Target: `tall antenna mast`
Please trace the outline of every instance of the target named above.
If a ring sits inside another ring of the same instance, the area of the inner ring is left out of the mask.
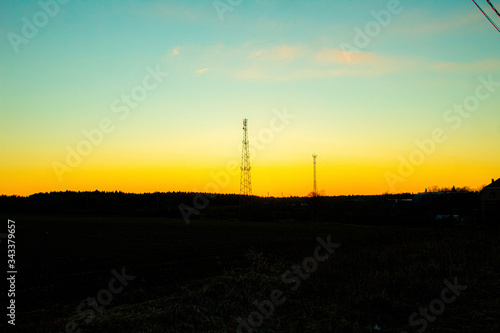
[[[317,155],[315,154],[312,155],[313,159],[314,175],[313,192],[313,197],[316,197],[317,195],[317,190],[316,173],[316,159]]]
[[[249,149],[248,132],[247,119],[243,119],[243,129],[242,152],[242,156],[240,170],[241,170],[240,187],[240,195],[248,196],[252,195],[251,176],[251,171]]]

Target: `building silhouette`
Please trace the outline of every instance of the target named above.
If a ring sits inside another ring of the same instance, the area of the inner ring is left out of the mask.
[[[490,224],[494,223],[499,224],[500,220],[500,178],[496,180],[492,179],[492,183],[485,187],[483,189],[480,193],[481,209],[483,222]]]

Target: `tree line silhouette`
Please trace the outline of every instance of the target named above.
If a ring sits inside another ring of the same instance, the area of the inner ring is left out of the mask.
[[[435,215],[442,214],[479,218],[479,193],[460,189],[451,189],[447,192],[438,192],[433,187],[429,192],[415,195],[411,193],[372,195],[297,197],[262,197],[254,196],[241,200],[242,196],[235,194],[205,194],[209,200],[208,204],[190,216],[190,220],[209,219],[223,219],[269,221],[307,221],[352,223],[370,225],[406,224],[415,225],[432,222]],[[137,194],[133,193],[96,191],[88,192],[65,191],[61,192],[39,193],[28,196],[0,196],[0,211],[5,213],[28,214],[56,214],[78,216],[113,216],[183,218],[178,205],[184,204],[192,207],[197,193],[187,192],[158,192]]]

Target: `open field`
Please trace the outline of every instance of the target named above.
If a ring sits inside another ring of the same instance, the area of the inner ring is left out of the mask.
[[[237,317],[246,318],[258,308],[252,302],[269,300],[273,289],[283,290],[286,300],[262,316],[262,323],[254,327],[255,332],[376,332],[400,332],[402,328],[411,333],[423,328],[423,321],[410,327],[408,317],[438,298],[445,287],[445,279],[468,287],[425,327],[427,332],[496,332],[500,327],[500,251],[499,232],[476,228],[426,228],[355,226],[342,224],[283,222],[253,222],[209,220],[197,220],[187,226],[183,221],[154,218],[43,216],[8,216],[17,222],[16,234],[18,277],[16,331],[43,332],[64,332],[66,323],[73,321],[82,332],[235,332],[238,326]],[[283,282],[282,274],[312,255],[318,245],[317,238],[327,239],[329,234],[333,242],[342,244],[299,283]],[[123,270],[133,279],[104,306],[97,316],[85,302],[79,312],[87,311],[86,315],[77,314],[77,307],[88,298],[95,298],[114,276],[111,270]]]

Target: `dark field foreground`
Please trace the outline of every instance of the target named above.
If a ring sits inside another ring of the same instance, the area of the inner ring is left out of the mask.
[[[183,221],[154,218],[96,218],[8,216],[16,222],[16,238],[18,279],[16,289],[16,332],[63,332],[74,323],[74,331],[89,332],[236,332],[239,325],[237,318],[250,324],[240,324],[240,332],[270,332],[467,332],[500,332],[500,232],[478,228],[435,228],[377,227],[291,222],[252,222],[198,220],[186,225]],[[329,234],[332,242],[342,244],[330,254],[322,246],[318,252],[318,237],[326,241]],[[305,259],[314,256],[315,251],[321,255],[323,261]],[[6,331],[6,318],[1,323],[0,331]],[[116,274],[129,277],[122,284]],[[2,301],[6,299],[5,286],[1,292]],[[304,264],[305,268],[291,267]]]

